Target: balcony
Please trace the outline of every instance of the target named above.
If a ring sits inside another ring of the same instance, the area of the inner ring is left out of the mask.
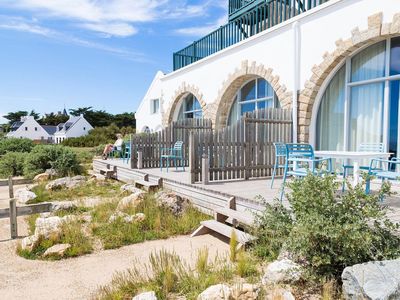
[[[174,71],[184,67],[202,59],[248,38],[285,21],[304,12],[314,8],[330,0],[234,0],[230,0],[229,5],[229,23],[221,27],[181,50],[173,54],[173,67]]]

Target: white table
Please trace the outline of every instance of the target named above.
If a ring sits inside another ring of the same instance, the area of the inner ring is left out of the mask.
[[[359,162],[364,159],[368,159],[370,160],[374,158],[378,158],[387,159],[390,157],[391,153],[374,152],[366,152],[346,151],[315,151],[314,153],[315,157],[328,158],[333,158],[340,159],[344,160],[349,159],[354,161],[354,165],[353,186],[357,185],[359,182],[360,169],[359,168]]]

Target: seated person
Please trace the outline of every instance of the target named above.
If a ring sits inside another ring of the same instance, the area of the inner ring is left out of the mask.
[[[108,155],[114,150],[116,150],[121,151],[124,142],[122,134],[118,134],[116,135],[117,139],[114,144],[109,144],[105,146],[102,156],[103,159],[106,160]]]

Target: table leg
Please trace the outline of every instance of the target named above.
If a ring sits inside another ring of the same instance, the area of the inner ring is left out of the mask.
[[[353,186],[356,186],[359,182],[360,171],[359,167],[359,163],[358,161],[354,161],[353,178]]]

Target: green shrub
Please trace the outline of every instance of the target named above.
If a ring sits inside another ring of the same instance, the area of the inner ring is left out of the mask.
[[[50,168],[54,168],[60,176],[63,176],[71,174],[79,174],[81,170],[76,154],[69,148],[57,145],[39,145],[32,149],[32,150],[26,157],[24,168],[24,173],[25,177],[32,178],[37,174],[41,173]]]
[[[4,139],[0,139],[0,155],[3,155],[8,152],[30,152],[34,147],[35,146],[32,140],[24,138],[23,139],[15,138],[8,138]]]
[[[19,176],[23,175],[23,168],[26,154],[17,152],[7,152],[5,155],[0,158],[0,177],[7,178],[5,177],[12,176]]]
[[[275,220],[282,220],[285,228],[277,237],[271,236],[270,242],[262,236],[266,248],[270,247],[269,243],[282,245],[298,259],[307,261],[311,274],[321,277],[339,277],[345,267],[364,262],[376,260],[392,259],[400,256],[400,238],[393,233],[399,227],[386,218],[387,207],[380,205],[380,194],[374,194],[366,195],[362,183],[354,188],[350,186],[345,194],[338,193],[341,183],[336,180],[336,176],[330,175],[323,177],[310,175],[302,179],[296,179],[289,185],[292,191],[287,197],[292,209],[291,212],[282,206],[275,210],[275,216]],[[267,210],[260,224],[263,228],[260,232],[272,232],[276,227],[267,219],[274,216],[271,210]],[[387,186],[383,185],[382,192],[388,190]],[[285,240],[283,234],[290,230]],[[275,254],[278,247],[274,248]],[[293,215],[292,219],[287,216]]]

